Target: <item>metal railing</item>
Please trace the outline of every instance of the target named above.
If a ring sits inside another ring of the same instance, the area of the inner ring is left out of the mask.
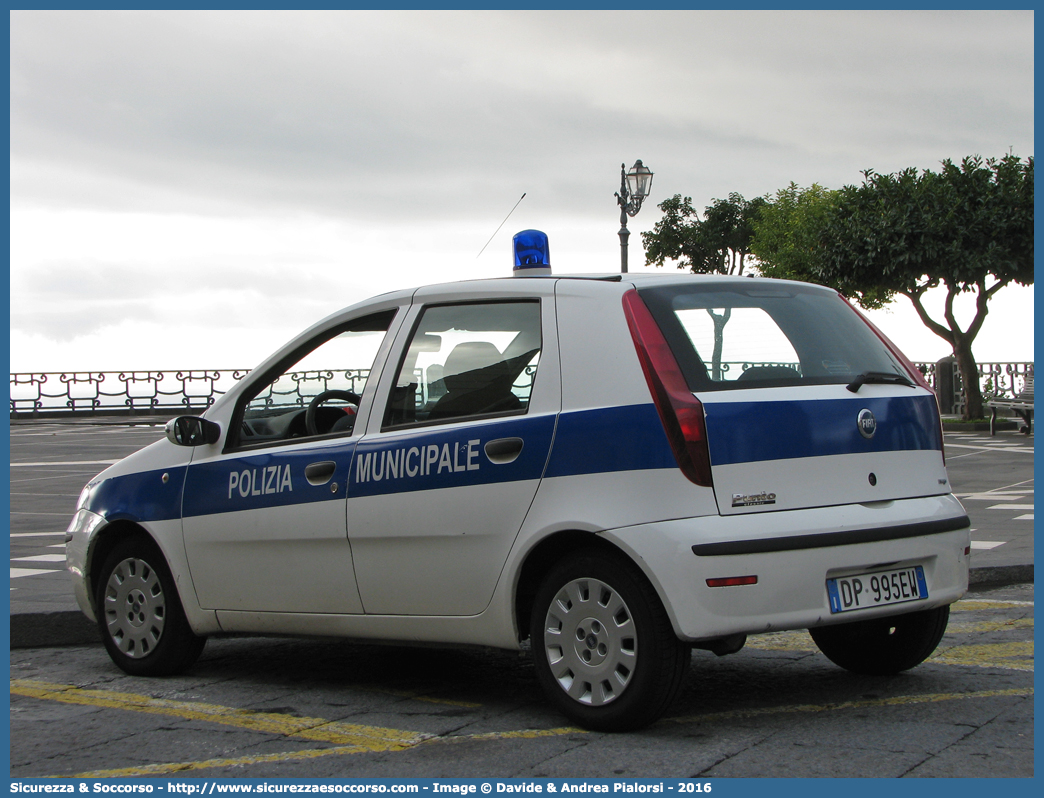
[[[141,415],[198,412],[206,409],[221,395],[248,373],[248,369],[220,370],[106,371],[10,373],[10,418],[36,417],[46,415]]]
[[[985,405],[992,399],[1014,399],[1026,389],[1027,378],[1033,376],[1034,362],[987,362],[977,363],[980,387]],[[963,415],[965,407],[965,394],[960,373],[955,358],[949,357],[934,363],[915,363],[936,391],[942,413]]]
[[[17,419],[51,416],[113,415],[170,415],[202,412],[249,373],[249,369],[220,370],[50,372],[10,373],[10,418]],[[306,406],[313,397],[332,388],[362,393],[369,372],[368,368],[345,370],[315,370],[287,373],[252,400],[262,407]],[[537,367],[530,364],[520,374],[513,387],[515,394],[527,400]],[[429,386],[419,369],[413,377],[424,388],[416,395],[419,405],[438,396],[428,396]]]
[[[266,410],[271,408],[304,407],[316,396],[332,389],[349,391],[358,394],[362,394],[370,369],[348,369],[346,370],[313,370],[285,373],[250,401],[249,407],[256,410]]]
[[[250,372],[249,368],[212,370],[41,372],[10,373],[10,418],[16,419],[58,416],[100,415],[170,415],[201,412]],[[1033,362],[991,362],[978,363],[980,385],[986,398],[1014,398],[1024,390],[1027,377],[1033,374]],[[915,363],[939,394],[943,413],[962,413],[964,395],[955,359],[949,358],[935,363]],[[347,372],[302,372],[301,383],[327,384],[347,378],[360,388],[368,374],[364,369]],[[798,367],[793,363],[737,363],[721,363],[722,372],[743,371],[754,366],[779,365]],[[531,381],[535,367],[529,367],[520,378],[518,389]],[[311,388],[300,394],[300,402],[320,391]]]

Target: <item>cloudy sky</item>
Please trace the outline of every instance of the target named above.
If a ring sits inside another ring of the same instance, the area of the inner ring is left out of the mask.
[[[1033,154],[1033,13],[1018,12],[713,12],[709,11],[515,12],[128,12],[20,11],[11,13],[11,368],[15,371],[250,367],[304,326],[330,312],[383,291],[437,281],[508,274],[512,233],[532,226],[548,232],[556,271],[616,271],[619,267],[617,190],[620,164],[640,158],[655,172],[652,197],[631,224],[631,269],[644,270],[640,236],[660,218],[655,204],[679,192],[701,207],[734,191],[753,198],[794,182],[832,187],[860,182],[863,169],[936,168],[944,158]],[[1008,288],[999,294],[975,350],[981,360],[1032,360],[1032,290]],[[949,352],[900,299],[876,319],[915,360],[935,360]],[[524,191],[525,198],[480,258],[476,256]]]

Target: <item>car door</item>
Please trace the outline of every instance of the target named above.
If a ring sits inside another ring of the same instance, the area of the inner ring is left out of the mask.
[[[397,363],[390,362],[376,400],[384,412],[371,414],[367,432],[354,451],[348,498],[348,527],[363,608],[371,614],[460,616],[480,613],[489,603],[510,548],[529,509],[545,468],[560,404],[560,395],[552,281],[520,280],[516,286],[458,288],[452,295],[419,292],[401,331]]]
[[[291,346],[270,368],[263,368],[230,411],[225,423],[229,430],[224,450],[211,457],[194,458],[187,471],[182,509],[184,540],[193,583],[200,606],[205,609],[297,613],[360,613],[362,609],[355,580],[351,546],[346,534],[345,495],[352,455],[361,436],[355,422],[363,422],[377,381],[374,369],[382,363],[389,344],[387,333],[398,310],[393,308],[325,326],[305,341]]]

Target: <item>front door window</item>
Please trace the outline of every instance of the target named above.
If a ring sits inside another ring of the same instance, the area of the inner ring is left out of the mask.
[[[282,442],[291,439],[322,436],[349,435],[353,433],[357,407],[369,384],[370,370],[394,313],[389,311],[363,318],[325,333],[290,357],[289,361],[261,380],[246,398],[234,446],[247,446]]]

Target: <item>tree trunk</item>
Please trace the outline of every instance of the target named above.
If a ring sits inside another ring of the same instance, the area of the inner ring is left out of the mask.
[[[723,347],[723,330],[731,315],[731,308],[726,308],[721,316],[716,315],[711,308],[707,308],[706,311],[710,316],[713,321],[714,329],[714,345],[712,357],[712,371],[714,380],[719,382],[722,378],[721,359]]]
[[[954,352],[961,378],[965,400],[962,418],[966,420],[984,418],[982,395],[977,366],[971,347],[972,339],[966,335],[960,335],[954,345]]]
[[[948,290],[944,313],[948,326],[943,326],[929,317],[921,301],[927,286],[919,286],[916,290],[904,292],[910,299],[923,323],[933,332],[941,337],[951,345],[958,364],[965,400],[963,419],[968,420],[984,418],[983,402],[977,366],[971,347],[988,313],[988,299],[1010,281],[1002,279],[987,289],[985,278],[976,282],[976,313],[974,319],[965,331],[961,331],[954,315],[953,306],[954,300],[962,287],[944,280]]]

